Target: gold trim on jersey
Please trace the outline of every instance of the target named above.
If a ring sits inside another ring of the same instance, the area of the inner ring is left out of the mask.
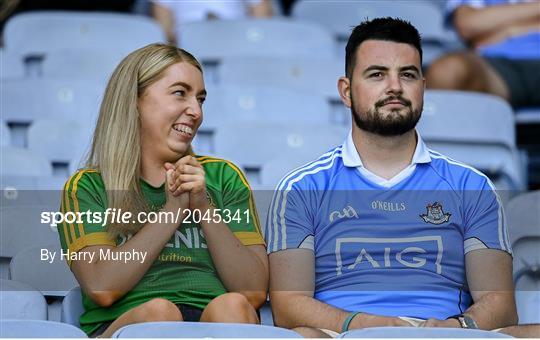
[[[247,232],[241,231],[239,232],[233,232],[234,235],[240,240],[242,244],[246,246],[255,245],[265,245],[263,238],[259,232]]]
[[[260,227],[260,223],[254,201],[251,187],[250,186],[242,171],[233,163],[227,160],[223,159],[216,158],[209,156],[197,156],[196,158],[200,163],[202,165],[208,163],[221,162],[225,163],[231,167],[237,174],[240,178],[243,183],[249,191],[249,200],[248,198],[250,213],[252,218],[254,222],[256,228],[260,235],[262,235],[261,229]]]
[[[108,246],[116,246],[116,243],[110,239],[107,232],[95,232],[90,234],[81,236],[68,246],[69,252],[77,252],[82,249],[89,246],[107,245]],[[68,265],[71,266],[71,261],[68,256]]]

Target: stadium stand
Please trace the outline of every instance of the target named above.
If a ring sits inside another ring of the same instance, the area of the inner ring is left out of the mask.
[[[298,19],[320,24],[327,28],[332,33],[343,49],[350,33],[351,28],[358,25],[360,21],[366,18],[372,19],[378,17],[399,17],[409,21],[417,28],[422,36],[422,47],[424,51],[423,65],[427,65],[448,48],[444,45],[449,43],[449,37],[443,28],[443,16],[440,8],[428,1],[408,1],[406,6],[397,6],[394,1],[335,1],[329,2],[304,0],[300,0],[295,3],[292,12],[292,16]]]
[[[44,156],[50,161],[53,168],[53,175],[62,176],[66,178],[78,168],[86,152],[90,148],[92,131],[91,126],[75,119],[70,120],[50,119],[36,119],[30,126],[28,133],[28,149]]]
[[[0,146],[9,146],[11,142],[10,139],[10,133],[9,129],[6,124],[2,121],[1,123],[0,121]]]
[[[41,293],[30,286],[16,281],[0,279],[0,287],[1,291],[0,298],[0,322],[10,319],[39,320],[47,320],[47,305],[45,299]],[[0,328],[3,329],[3,324]]]
[[[237,57],[235,58],[224,58],[217,71],[217,81],[224,84],[239,84],[255,86],[271,86],[280,87],[288,91],[312,93],[324,97],[332,107],[332,124],[348,125],[350,121],[350,115],[340,100],[337,88],[337,79],[345,74],[343,59],[283,58],[259,57]],[[299,99],[291,103],[302,103]]]
[[[40,245],[28,247],[21,250],[11,259],[10,268],[11,279],[28,284],[41,291],[44,296],[49,297],[64,297],[72,289],[78,285],[76,280],[66,263],[60,254],[61,248],[57,241],[55,244],[47,245]],[[42,255],[45,249],[48,254],[55,254],[54,260],[48,256],[46,260],[42,260]],[[46,226],[41,227],[46,229]]]
[[[53,321],[33,320],[2,320],[0,322],[0,337],[3,338],[87,338],[86,334],[79,329],[70,325]]]
[[[52,166],[46,158],[38,154],[26,149],[9,146],[4,146],[0,148],[2,156],[1,169],[0,174],[3,176],[48,176],[52,175]]]
[[[523,190],[526,185],[522,176],[523,172],[516,146],[515,137],[515,127],[513,111],[508,103],[497,97],[489,95],[469,92],[429,90],[425,94],[424,112],[418,126],[419,131],[429,147],[436,151],[481,170],[491,178],[498,190]]]
[[[62,302],[61,313],[61,321],[68,324],[72,325],[76,327],[80,327],[79,319],[83,312],[84,312],[84,308],[82,304],[82,300],[81,289],[77,286],[69,291],[64,298]]]
[[[127,14],[99,12],[52,11],[33,11],[19,14],[8,20],[4,29],[4,42],[6,51],[17,55],[24,60],[26,67],[36,67],[38,75],[41,71],[41,63],[50,51],[69,49],[88,49],[103,50],[123,56],[132,51],[153,42],[165,41],[165,37],[157,23],[147,17]],[[28,65],[34,61],[37,65]]]
[[[520,324],[535,323],[540,323],[540,311],[538,307],[540,304],[540,255],[538,251],[540,247],[540,200],[540,191],[535,191],[522,194],[517,196],[510,201],[507,208],[507,219],[509,226],[510,239],[512,244],[514,255],[514,278],[516,293],[516,302],[518,309]]]
[[[275,123],[244,122],[224,124],[216,133],[214,138],[215,154],[220,157],[231,160],[243,168],[253,188],[257,188],[261,183],[261,171],[264,164],[285,154],[295,157],[299,165],[317,158],[320,154],[341,143],[346,135],[346,128],[342,128],[331,126],[305,123],[301,124]],[[253,143],[256,139],[264,142],[259,144]],[[284,174],[289,169],[283,169]]]
[[[374,328],[369,328],[353,330],[343,333],[338,338],[512,338],[511,336],[504,334],[491,331],[487,331],[472,329],[442,328],[428,328],[406,327],[372,327]]]
[[[113,334],[112,338],[211,338],[302,338],[299,334],[287,329],[260,325],[242,324],[209,323],[199,322],[148,322],[145,323],[129,325],[121,328]]]
[[[2,278],[8,278],[8,266],[10,261],[18,252],[27,247],[34,246],[45,246],[51,244],[59,244],[58,233],[46,224],[42,224],[40,218],[41,212],[46,211],[57,211],[59,206],[43,205],[15,205],[11,206],[3,204],[0,208],[0,217],[1,221],[0,230],[2,236],[0,242],[1,246],[0,255],[0,266],[2,273]],[[28,192],[27,195],[34,195],[34,192]]]

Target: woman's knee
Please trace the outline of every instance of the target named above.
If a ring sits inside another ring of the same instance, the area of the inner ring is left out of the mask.
[[[182,315],[177,306],[168,300],[160,298],[155,298],[137,307],[137,313],[141,321],[139,322],[166,321],[183,321]]]
[[[254,323],[258,323],[258,318],[255,310],[246,297],[239,293],[226,293],[215,298],[206,307],[202,318],[207,319],[204,321],[225,322],[235,322]]]

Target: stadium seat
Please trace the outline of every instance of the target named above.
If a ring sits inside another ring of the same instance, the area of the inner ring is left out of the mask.
[[[298,333],[282,328],[260,325],[242,324],[220,323],[188,322],[149,322],[147,323],[133,324],[121,328],[113,334],[112,338],[302,338]]]
[[[27,247],[19,251],[12,259],[10,265],[11,279],[28,284],[41,291],[44,296],[49,297],[64,297],[72,289],[78,286],[76,279],[70,270],[65,259],[61,258],[61,247],[57,241],[55,244],[43,246],[43,245]],[[54,259],[50,259],[49,254],[55,254]],[[43,253],[48,255],[42,258]]]
[[[28,132],[28,149],[44,156],[52,163],[54,175],[67,177],[80,166],[86,153],[90,149],[91,141],[91,136],[93,127],[74,119],[67,120],[55,119],[36,119],[30,126]]]
[[[428,90],[425,94],[423,115],[417,127],[422,137],[430,148],[447,156],[481,170],[491,177],[498,190],[522,190],[525,185],[515,139],[515,123],[512,109],[507,102],[495,96],[484,94],[468,92],[435,90]]]
[[[6,51],[21,56],[27,60],[47,58],[47,53],[51,51],[68,49],[93,49],[106,51],[124,56],[136,49],[151,43],[166,41],[163,31],[157,23],[147,17],[129,14],[102,12],[52,11],[33,11],[16,15],[7,21],[4,30],[4,43]]]
[[[38,320],[0,320],[0,337],[3,338],[87,338],[86,334],[81,330],[73,326],[58,322]]]
[[[9,129],[6,124],[2,121],[1,123],[0,121],[0,146],[9,146],[11,142],[10,139],[10,133]]]
[[[11,205],[3,204],[0,208],[0,232],[2,236],[0,239],[0,266],[2,266],[3,275],[2,277],[6,278],[7,266],[10,261],[18,252],[27,247],[32,246],[45,246],[51,244],[59,244],[59,237],[56,231],[52,229],[49,225],[41,223],[41,213],[47,211],[58,211],[59,206],[54,207],[50,205],[26,205],[22,203]],[[28,191],[26,195],[35,195],[35,191]]]
[[[514,268],[514,281],[516,293],[516,302],[520,324],[536,323],[540,323],[540,311],[538,307],[540,304],[540,255],[538,251],[540,247],[540,191],[535,191],[518,195],[509,202],[507,209],[507,218],[509,234],[514,254],[513,258]]]
[[[18,55],[14,55],[8,52],[3,48],[0,48],[0,79],[12,78],[23,77],[25,74],[23,61]]]
[[[10,319],[47,320],[47,304],[42,294],[29,285],[10,280],[0,279],[0,288],[1,292],[0,297],[0,320]],[[2,325],[0,329],[4,329]]]
[[[8,123],[19,123],[28,124],[39,118],[60,117],[73,119],[89,126],[93,126],[99,110],[99,105],[104,89],[104,84],[96,81],[65,78],[49,78],[45,79],[27,78],[20,79],[9,79],[3,80],[3,85],[1,89],[3,120]]]
[[[516,110],[516,122],[519,124],[539,124],[540,122],[540,107],[531,107],[527,108],[523,108]]]
[[[338,78],[345,74],[343,59],[330,58],[332,59],[294,58],[250,57],[236,57],[234,58],[224,58],[218,69],[217,81],[225,85],[234,84],[280,87],[287,90],[317,94],[324,97],[332,107],[331,124],[345,125],[349,124],[349,111],[345,108],[340,99],[337,87]],[[293,103],[304,104],[299,100],[293,100]]]
[[[100,49],[75,49],[71,48],[52,51],[47,54],[47,58],[43,62],[42,76],[48,78],[55,77],[68,78],[91,79],[101,83],[106,84],[112,73],[123,57],[122,54],[111,51]]]
[[[511,336],[493,331],[487,331],[471,329],[451,328],[433,328],[411,327],[374,327],[372,328],[358,329],[349,331],[341,334],[338,338],[512,338]]]
[[[447,39],[447,35],[444,30],[442,13],[438,7],[427,1],[408,1],[406,6],[396,6],[395,1],[384,0],[368,1],[337,1],[327,2],[321,1],[299,0],[293,5],[292,14],[294,18],[320,24],[332,32],[338,41],[346,42],[351,32],[351,28],[357,25],[366,18],[371,19],[378,17],[398,17],[409,21],[417,28],[421,35],[424,54],[424,64],[427,65],[445,51],[444,45]]]
[[[0,174],[4,176],[52,176],[52,167],[49,161],[43,156],[29,150],[10,146],[0,146],[1,162],[1,169]]]
[[[239,20],[219,20],[187,23],[183,25],[178,33],[180,45],[195,55],[198,59],[204,61],[217,62],[226,57],[251,56],[286,57],[329,58],[333,56],[335,46],[331,35],[321,27],[315,24],[300,22],[282,18],[273,19]]]
[[[205,153],[214,152],[213,147],[202,141],[207,135],[211,135],[226,122],[246,122],[296,124],[302,124],[307,122],[315,124],[331,124],[330,106],[322,96],[294,91],[290,91],[277,87],[259,86],[255,87],[229,84],[223,86],[207,88],[209,94],[204,106],[204,118],[203,123],[199,130],[202,134],[198,133],[194,141],[195,150],[199,153]]]
[[[299,164],[316,159],[325,152],[343,142],[347,133],[347,129],[326,125],[304,123],[300,124],[270,124],[243,122],[241,123],[231,123],[222,125],[217,131],[214,138],[215,152],[219,157],[231,160],[243,168],[251,184],[255,186],[261,184],[261,173],[263,164],[287,154],[297,159]],[[252,171],[254,176],[249,176]]]
[[[84,307],[82,301],[81,289],[77,286],[69,291],[62,301],[61,314],[61,321],[68,324],[78,327],[80,327],[79,319],[84,311]]]

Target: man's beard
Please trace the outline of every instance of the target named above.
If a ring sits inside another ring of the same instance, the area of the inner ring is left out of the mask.
[[[421,116],[422,108],[423,105],[414,110],[410,101],[400,96],[395,97],[389,97],[383,100],[376,102],[373,109],[369,110],[361,115],[359,115],[355,108],[354,98],[351,98],[351,111],[353,119],[358,128],[362,130],[383,136],[399,136],[415,128]],[[396,100],[402,102],[407,110],[406,114],[389,114],[384,118],[382,113],[378,110],[387,103]]]

